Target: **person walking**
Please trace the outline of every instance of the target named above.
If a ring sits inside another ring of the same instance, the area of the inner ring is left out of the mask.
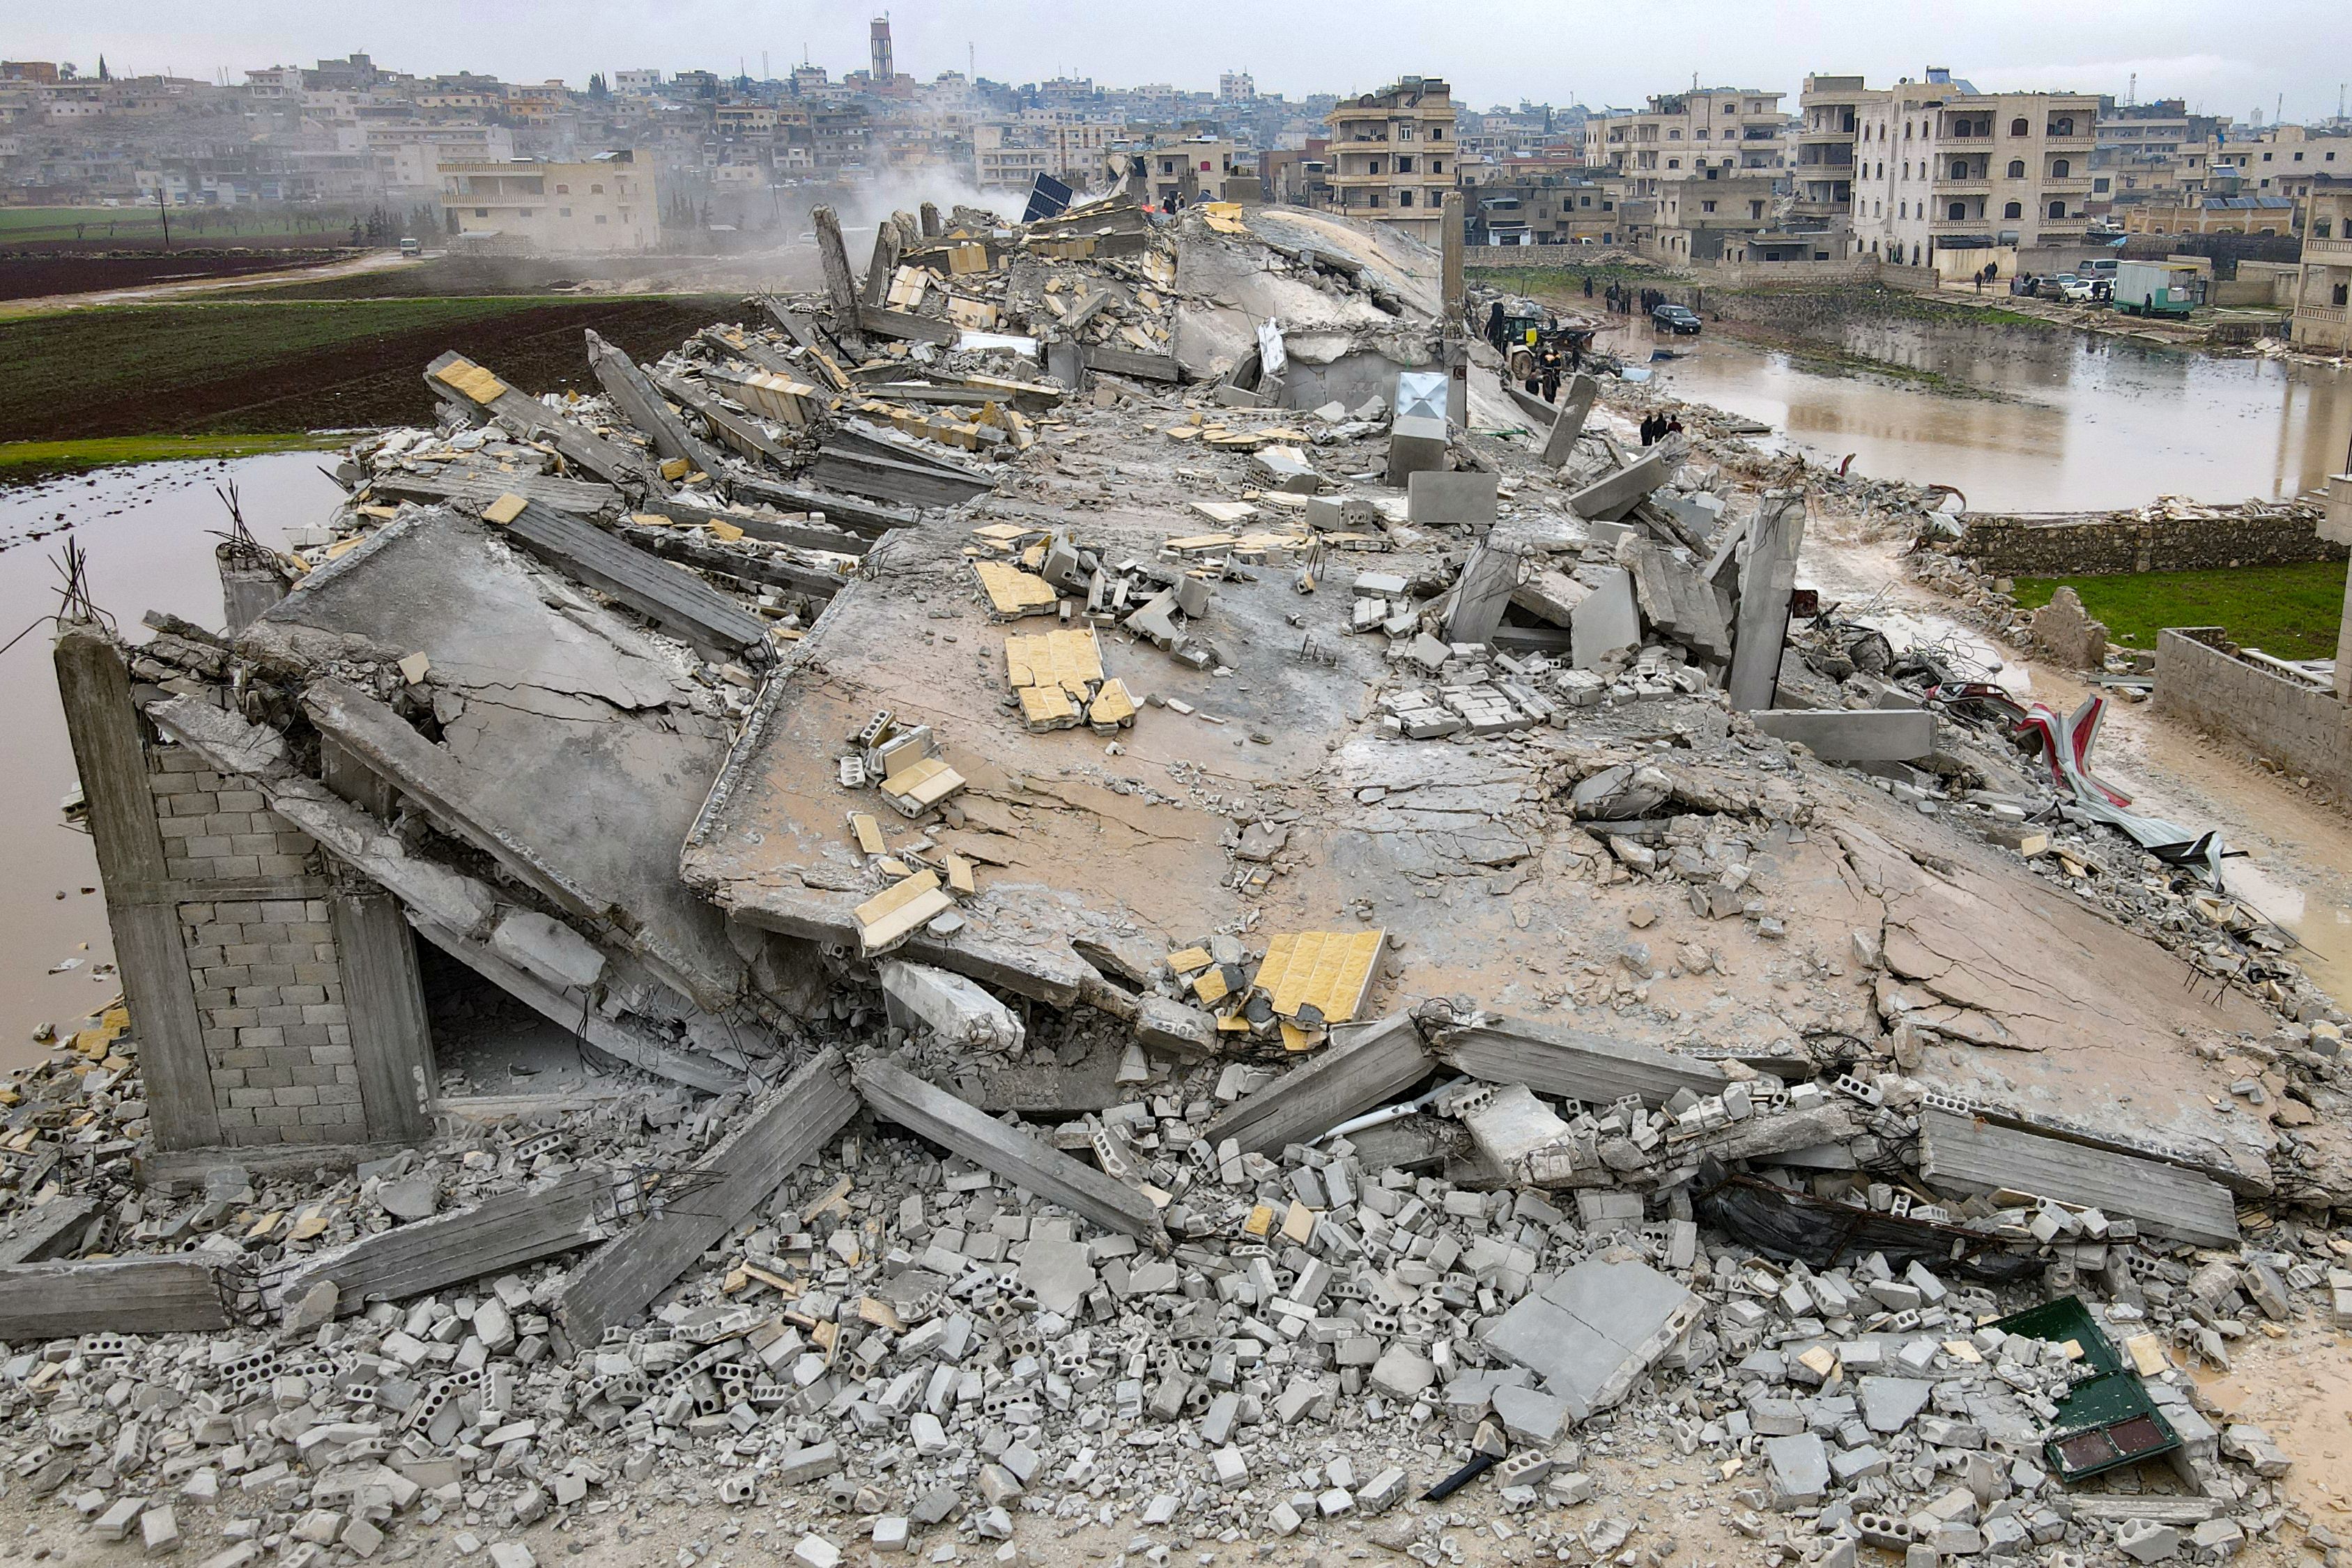
[[[1557,401],[1563,368],[1562,355],[1557,346],[1548,343],[1542,349],[1538,362],[1541,387],[1540,395],[1547,403],[1553,403]]]
[[[1491,305],[1485,334],[1490,344],[1499,352],[1504,348],[1505,330],[1505,318],[1503,306],[1499,300]]]
[[[1588,273],[1585,277],[1583,282],[1583,297],[1589,300],[1594,298],[1594,284],[1592,277]]]

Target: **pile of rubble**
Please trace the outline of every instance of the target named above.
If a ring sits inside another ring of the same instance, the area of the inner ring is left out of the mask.
[[[2292,1518],[2271,1436],[2214,1417],[2192,1372],[2352,1318],[2352,1247],[2326,1229],[2352,1171],[2334,1128],[2342,1019],[2192,855],[2095,789],[2087,742],[2018,752],[2021,711],[1926,660],[1884,658],[1795,588],[1805,492],[1745,486],[1677,441],[1633,455],[1588,377],[1552,407],[1498,384],[1402,241],[1318,215],[1201,206],[1174,225],[1113,200],[1013,226],[966,210],[886,223],[862,284],[824,214],[824,296],[768,299],[647,365],[592,341],[602,397],[533,398],[454,353],[426,371],[446,418],[354,447],[345,506],[284,552],[227,551],[228,631],[162,618],[135,647],[79,624],[58,645],[77,691],[117,673],[162,874],[181,885],[194,1080],[126,965],[131,1005],[89,1022],[6,1091],[0,1311],[5,1487],[63,1510],[53,1526],[166,1551],[202,1534],[216,1568],[404,1555],[430,1538],[511,1568],[690,1504],[744,1511],[708,1529],[832,1568],[848,1548],[1015,1559],[1028,1519],[1143,1552],[1297,1537],[1457,1560],[1457,1529],[1571,1562],[1665,1558],[1703,1511],[1776,1560],[2223,1556]],[[387,1073],[358,956],[404,951],[406,928],[575,1040],[585,1071],[564,1094],[488,1094],[418,1058]],[[2145,1067],[2128,1114],[2080,1086]],[[362,942],[350,903],[375,899],[400,942]],[[2070,968],[2047,976],[1985,956],[2004,942]],[[271,876],[316,883],[316,900],[257,894]],[[92,790],[103,863],[121,813]],[[2096,1017],[2047,1000],[2079,982]]]

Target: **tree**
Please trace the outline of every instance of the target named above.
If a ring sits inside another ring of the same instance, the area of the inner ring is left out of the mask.
[[[105,57],[101,54],[99,58],[98,67],[99,79],[101,83],[111,81],[110,74]]]
[[[604,100],[609,96],[609,90],[605,76],[601,72],[593,72],[588,79],[588,93],[592,100]]]

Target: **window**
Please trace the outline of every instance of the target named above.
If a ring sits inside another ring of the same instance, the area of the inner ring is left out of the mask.
[[[2324,239],[2332,237],[2332,220],[2326,218],[2320,218],[2315,221],[2313,231],[2313,237]]]
[[[2013,137],[2023,137],[2030,134],[2029,121],[2021,117],[2013,120],[2011,124],[2010,134]]]
[[[2052,166],[2052,177],[2062,179],[2069,177],[2071,171],[2071,163],[2069,160],[2062,158],[2053,160]]]
[[[1898,203],[1898,218],[1907,218],[1908,215],[1907,206],[1907,201]]]
[[[1679,159],[1667,159],[1665,166],[1669,169],[1679,169],[1681,165]]]
[[[1395,159],[1397,174],[1408,174],[1413,172],[1413,158],[1410,155],[1400,155]]]
[[[1395,133],[1397,141],[1408,141],[1413,139],[1414,128],[1411,122],[1402,122],[1396,128]]]
[[[569,195],[569,189],[568,184],[559,184],[556,188],[556,194],[561,195]]]
[[[489,209],[486,207],[477,207],[474,211],[474,216],[487,218],[489,215]]]
[[[1948,219],[1955,221],[1963,220],[1967,217],[1966,203],[1958,201],[1954,201],[1948,204]]]
[[[2062,199],[2053,201],[2049,204],[2048,217],[2063,219],[2066,216],[2065,203]]]
[[[1445,172],[1444,165],[1443,159],[1433,158],[1431,162],[1430,172],[1433,174],[1443,175]]]
[[[1430,131],[1430,141],[1441,141],[1444,139],[1445,132],[1443,126],[1433,126]]]
[[[2007,177],[2012,179],[2023,179],[2026,174],[2026,165],[2022,160],[2011,160],[2007,168]]]
[[[1764,215],[1763,211],[1764,202],[1758,200],[1751,200],[1748,204],[1750,220],[1761,219]]]
[[[2094,189],[2095,194],[2108,194],[2111,189],[2111,181],[2105,177],[2100,177],[2094,181]]]
[[[594,215],[593,223],[600,226],[607,224],[607,217],[605,214],[599,213]]]
[[[1956,180],[1963,180],[1969,176],[1969,165],[1965,160],[1954,160],[1950,167],[1951,177]]]
[[[2021,203],[2013,201],[2005,204],[2002,216],[2007,219],[2021,219],[2022,212]]]
[[[1400,207],[1409,207],[1412,205],[1414,193],[1410,189],[1402,189],[1397,192],[1397,198],[1396,205]]]
[[[592,184],[591,187],[591,194],[595,195],[600,195],[604,194],[604,187],[602,184]]]
[[[1368,161],[1368,174],[1378,175],[1382,173],[1381,161],[1378,158],[1373,158]]]
[[[2332,293],[2332,303],[2338,308],[2347,305],[2347,297],[2352,295],[2352,285],[2339,283],[2334,286]]]
[[[2050,128],[2051,135],[2058,137],[2071,137],[2074,133],[2074,120],[2067,116],[2060,116],[2052,121]]]
[[[569,206],[563,206],[559,209],[560,216],[569,219],[573,216],[572,208]]]
[[[1706,200],[1701,203],[1703,212],[1712,214],[1717,210],[1717,203],[1712,200]]]

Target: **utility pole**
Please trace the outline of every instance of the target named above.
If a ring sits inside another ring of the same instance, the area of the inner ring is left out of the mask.
[[[169,228],[169,216],[163,175],[159,172],[157,192],[159,213],[162,220],[163,247],[167,251],[170,246]]]

